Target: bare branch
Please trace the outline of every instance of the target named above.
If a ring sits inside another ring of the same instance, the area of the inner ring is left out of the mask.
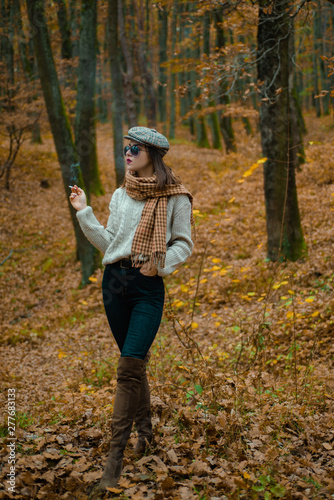
[[[9,254],[1,263],[0,261],[0,266],[4,264],[11,256],[13,253],[13,249],[11,249]]]
[[[33,121],[25,125],[18,126],[13,122],[5,126],[9,139],[9,148],[7,158],[4,162],[0,167],[0,179],[5,173],[5,186],[9,191],[9,182],[10,170],[17,156],[19,150],[25,139],[25,133],[31,130],[38,120],[40,116],[40,113],[38,113]]]

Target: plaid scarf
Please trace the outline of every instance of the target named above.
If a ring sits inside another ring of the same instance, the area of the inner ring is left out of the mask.
[[[157,267],[163,268],[165,264],[166,250],[167,214],[167,203],[170,196],[185,194],[189,197],[192,206],[193,201],[193,197],[189,191],[181,184],[166,185],[164,189],[157,189],[156,176],[148,177],[140,177],[127,171],[125,178],[125,186],[127,194],[132,198],[136,200],[146,200],[142,215],[133,240],[131,252],[132,263],[136,267],[140,267],[144,261],[148,261],[152,263]],[[194,227],[193,213],[191,211],[191,223]]]

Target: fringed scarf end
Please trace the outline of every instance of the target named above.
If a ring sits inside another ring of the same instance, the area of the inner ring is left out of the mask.
[[[131,259],[133,267],[139,268],[143,265],[147,263],[150,263],[154,265],[157,269],[161,269],[165,267],[165,262],[166,254],[162,252],[156,252],[152,254],[145,256],[141,254],[140,255],[136,254],[131,254]]]
[[[166,254],[161,252],[156,252],[156,253],[152,255],[150,261],[154,264],[157,269],[161,269],[165,267],[165,262]]]

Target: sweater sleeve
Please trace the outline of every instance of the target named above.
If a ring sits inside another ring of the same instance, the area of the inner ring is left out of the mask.
[[[78,211],[76,215],[78,219],[81,228],[86,237],[92,244],[94,246],[104,254],[112,241],[114,237],[113,223],[116,213],[116,206],[117,196],[115,191],[109,205],[110,214],[108,220],[106,228],[97,220],[93,212],[92,208],[88,206],[82,210]]]
[[[180,199],[180,203],[176,204],[175,209],[175,214],[173,214],[171,236],[171,238],[167,246],[165,265],[164,269],[158,268],[158,275],[163,276],[170,274],[192,254],[193,244],[191,237],[191,204],[188,198],[182,196]]]

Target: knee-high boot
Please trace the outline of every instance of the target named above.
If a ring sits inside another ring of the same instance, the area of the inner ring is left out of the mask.
[[[141,384],[140,397],[137,412],[135,418],[135,423],[138,434],[138,440],[135,446],[134,451],[136,455],[142,455],[145,451],[148,445],[152,440],[153,435],[152,428],[151,416],[150,399],[150,391],[147,377],[146,368],[150,355],[148,354],[145,359],[145,369],[143,375]]]
[[[143,374],[145,367],[145,362],[139,359],[127,357],[120,357],[117,370],[117,384],[112,423],[112,436],[110,444],[110,450],[105,469],[98,488],[103,491],[108,487],[115,487],[121,474],[124,450],[130,435],[134,418],[136,414],[139,400]]]

